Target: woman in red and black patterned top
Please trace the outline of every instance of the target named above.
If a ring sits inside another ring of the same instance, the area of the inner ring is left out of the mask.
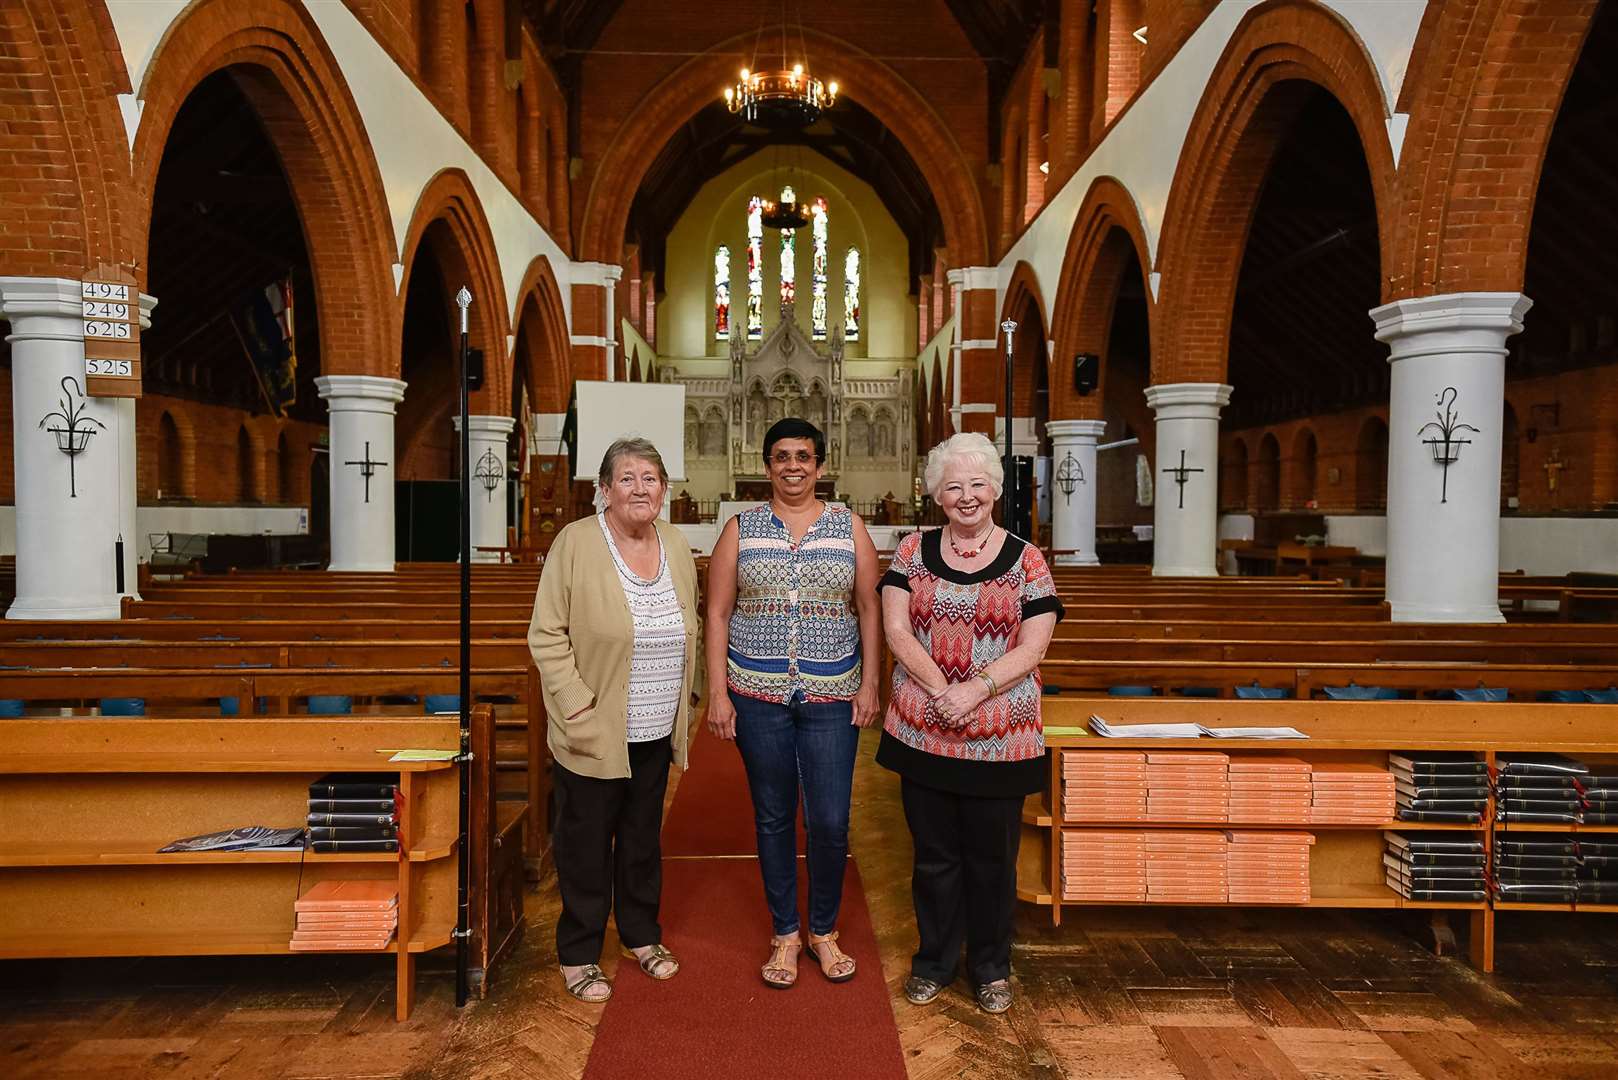
[[[1003,468],[992,443],[980,434],[957,434],[930,451],[925,470],[925,486],[948,520],[944,528],[910,535],[902,542],[880,584],[886,640],[896,660],[892,692],[876,761],[901,775],[902,802],[914,845],[913,894],[920,941],[904,991],[912,1004],[930,1003],[956,976],[964,941],[968,976],[981,1009],[1003,1013],[1011,1004],[1009,972],[1017,858],[1024,798],[1045,785],[1039,666],[1063,609],[1039,549],[993,524],[992,509],[1002,490]]]

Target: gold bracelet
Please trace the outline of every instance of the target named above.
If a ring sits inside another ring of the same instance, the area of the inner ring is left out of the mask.
[[[984,671],[978,676],[987,684],[991,697],[998,695],[998,689],[995,680]]]

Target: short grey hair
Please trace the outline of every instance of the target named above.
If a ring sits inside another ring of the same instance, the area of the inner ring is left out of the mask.
[[[996,446],[982,433],[963,432],[951,436],[933,448],[928,454],[924,470],[923,481],[928,494],[936,501],[946,470],[958,464],[967,464],[981,471],[989,480],[996,500],[1003,494],[1004,468]]]
[[[650,440],[640,437],[626,437],[614,441],[606,450],[599,469],[595,502],[598,510],[606,508],[606,492],[611,486],[616,468],[622,458],[634,458],[648,461],[656,467],[662,484],[667,488],[669,480],[662,456]]]

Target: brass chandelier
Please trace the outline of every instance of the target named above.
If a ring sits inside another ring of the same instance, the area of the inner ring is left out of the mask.
[[[823,82],[807,68],[807,48],[800,20],[799,27],[799,44],[804,61],[788,63],[788,29],[785,0],[782,1],[781,64],[778,69],[757,70],[758,48],[755,38],[754,63],[741,69],[738,81],[724,90],[724,97],[728,111],[742,116],[746,121],[777,129],[803,128],[815,122],[824,110],[835,104],[839,88],[836,81]],[[763,33],[762,20],[758,37]]]

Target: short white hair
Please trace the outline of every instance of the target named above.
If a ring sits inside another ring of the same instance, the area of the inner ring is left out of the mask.
[[[936,501],[945,473],[953,466],[965,464],[981,471],[988,479],[997,500],[1003,492],[1004,471],[1003,464],[994,444],[983,434],[966,432],[953,435],[934,447],[928,454],[924,470],[923,481],[928,494]]]

